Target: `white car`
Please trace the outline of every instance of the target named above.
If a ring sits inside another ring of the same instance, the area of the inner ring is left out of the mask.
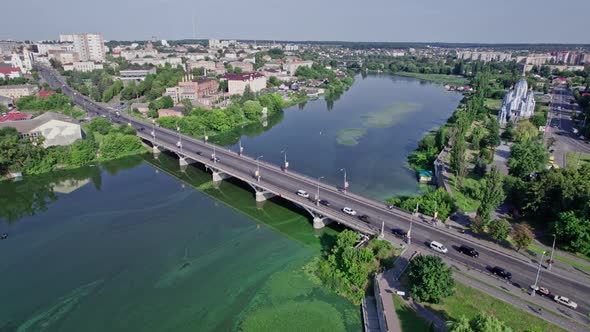
[[[571,308],[574,309],[576,309],[578,304],[565,297],[557,295],[553,298],[556,302]]]
[[[430,248],[438,252],[447,254],[448,250],[443,244],[436,241],[432,241],[429,246],[430,246]]]
[[[345,213],[349,215],[355,216],[357,213],[356,211],[351,208],[347,207],[345,207],[341,210]]]
[[[296,194],[301,197],[305,198],[309,198],[309,193],[305,192],[307,191],[302,190],[298,190]]]

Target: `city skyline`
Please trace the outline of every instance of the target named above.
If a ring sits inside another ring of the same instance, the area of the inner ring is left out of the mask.
[[[317,3],[309,0],[270,6],[263,0],[255,0],[245,3],[234,1],[219,3],[207,3],[206,7],[188,0],[148,0],[144,1],[132,0],[122,4],[113,0],[102,0],[101,6],[89,10],[89,6],[69,0],[60,0],[50,3],[39,3],[27,13],[28,25],[20,24],[19,16],[7,16],[0,24],[0,39],[31,40],[56,39],[60,33],[101,32],[107,40],[146,40],[154,36],[158,39],[240,39],[322,41],[411,42],[482,43],[548,43],[581,44],[590,43],[589,37],[584,34],[585,13],[590,9],[590,3],[582,0],[571,0],[567,8],[578,8],[567,12],[567,24],[564,23],[566,13],[557,14],[547,1],[526,0],[515,3],[500,1],[492,4],[474,3],[464,0],[454,0],[443,4],[433,0],[415,2],[375,0],[369,7],[366,3],[356,3],[339,7],[325,3]],[[9,2],[3,7],[8,11],[23,11],[23,5]]]

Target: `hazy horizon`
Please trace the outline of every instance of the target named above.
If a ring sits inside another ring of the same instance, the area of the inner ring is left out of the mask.
[[[0,39],[31,40],[56,40],[60,33],[101,32],[106,40],[148,40],[154,36],[158,39],[221,39],[301,41],[314,41],[428,43],[521,44],[590,44],[590,37],[586,33],[587,14],[590,10],[590,0],[570,0],[565,6],[557,7],[547,0],[521,0],[517,2],[499,0],[492,3],[483,3],[464,0],[451,0],[444,2],[433,0],[374,0],[370,3],[358,2],[347,4],[301,0],[294,2],[275,3],[268,0],[210,2],[205,4],[189,0],[102,0],[99,6],[89,6],[74,0],[56,0],[52,2],[27,0],[3,4],[3,11],[15,15],[6,15],[0,23]]]

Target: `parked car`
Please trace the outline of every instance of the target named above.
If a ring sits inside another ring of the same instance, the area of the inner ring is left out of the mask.
[[[407,236],[407,232],[402,229],[396,228],[397,229],[392,229],[391,231],[394,236],[401,238],[405,238]]]
[[[503,278],[506,280],[512,279],[511,278],[511,273],[505,270],[505,269],[498,266],[494,266],[496,267],[492,268],[492,272],[493,274]]]
[[[430,241],[430,248],[438,252],[447,254],[448,250],[442,243],[436,241],[432,241],[431,243]]]
[[[351,208],[347,207],[344,207],[342,210],[344,213],[354,216],[358,213],[357,212]]]
[[[458,249],[458,251],[462,253],[471,257],[477,258],[479,257],[479,253],[473,248],[465,245],[461,245]]]
[[[309,193],[305,192],[307,191],[301,190],[299,190],[295,193],[299,196],[305,198],[309,198]]]
[[[370,217],[367,215],[362,215],[358,217],[360,220],[366,223],[370,223]]]
[[[554,298],[555,301],[560,304],[564,305],[573,309],[576,309],[577,307],[577,303],[574,302],[569,299],[569,298],[557,295]]]

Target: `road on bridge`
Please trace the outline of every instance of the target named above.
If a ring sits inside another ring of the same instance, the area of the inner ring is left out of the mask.
[[[317,180],[291,171],[285,172],[277,166],[258,161],[251,157],[237,155],[239,153],[181,134],[183,152],[190,158],[232,173],[251,178],[250,182],[257,183],[253,173],[260,167],[260,186],[269,188],[273,193],[278,194],[300,205],[313,207],[315,203],[294,194],[298,190],[305,190],[314,198],[318,184]],[[435,240],[442,243],[449,248],[448,256],[456,261],[484,271],[496,266],[500,266],[511,272],[515,292],[521,292],[520,288],[527,288],[534,283],[537,271],[538,263],[506,254],[492,245],[487,245],[469,239],[455,231],[449,230],[441,226],[435,226],[428,220],[414,218],[412,233],[412,246],[426,246],[429,241]],[[316,208],[339,220],[361,222],[343,213],[341,209],[346,206],[352,208],[360,215],[369,215],[372,229],[379,230],[384,222],[386,233],[395,228],[408,229],[412,215],[406,211],[395,209],[388,209],[386,205],[351,193],[344,193],[334,186],[324,183],[320,183],[320,198],[331,202],[329,207],[321,206]],[[557,271],[542,270],[538,285],[551,289],[553,293],[568,297],[579,304],[577,311],[587,314],[590,309],[590,286],[580,278],[576,279],[564,276]],[[72,98],[74,102],[89,111],[117,120],[111,110],[84,97],[69,88],[53,70],[38,66],[39,73],[53,88],[61,88],[64,93]],[[150,124],[137,119],[123,116],[119,120],[129,123],[137,129],[141,136],[150,135],[154,128],[156,143],[161,142],[171,149],[175,148],[179,138],[178,133],[161,127],[154,127]],[[472,258],[458,252],[456,248],[464,243],[479,251],[479,258]],[[210,158],[215,149],[215,156],[221,159],[218,164],[213,164]],[[571,309],[563,307],[565,313]]]

